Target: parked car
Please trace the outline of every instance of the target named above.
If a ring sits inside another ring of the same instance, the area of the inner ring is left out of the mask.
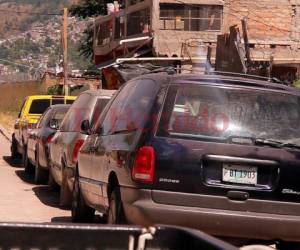
[[[71,205],[74,176],[74,171],[77,160],[77,156],[80,148],[87,136],[87,135],[81,133],[81,124],[83,120],[88,121],[89,124],[93,124],[97,119],[115,91],[111,90],[98,90],[96,91],[90,90],[82,93],[70,108],[63,121],[60,128],[51,140],[49,148],[50,148],[50,170],[54,181],[61,186],[60,195],[60,205]]]
[[[48,145],[58,128],[63,118],[71,105],[69,104],[59,104],[50,106],[44,113],[37,124],[37,128],[31,130],[28,134],[27,153],[27,157],[24,162],[25,162],[25,171],[30,173],[34,172],[34,179],[36,183],[46,183],[49,178],[49,152]]]
[[[35,128],[36,125],[39,119],[44,112],[49,106],[57,104],[71,104],[77,97],[73,96],[37,95],[28,96],[24,101],[14,126],[14,133],[12,134],[11,153],[11,158],[20,158],[22,155],[24,161],[26,159],[27,145],[28,133],[27,135],[28,130]]]
[[[74,195],[72,205],[72,221],[87,221],[92,219],[95,210],[100,211],[110,224],[130,223],[144,225],[152,225],[156,223],[172,224],[197,228],[216,236],[270,240],[279,239],[289,241],[300,241],[300,180],[300,91],[294,88],[249,77],[237,77],[221,75],[168,75],[164,73],[146,75],[132,80],[125,84],[109,103],[106,110],[92,129],[83,126],[84,131],[89,135],[80,150],[74,185]]]

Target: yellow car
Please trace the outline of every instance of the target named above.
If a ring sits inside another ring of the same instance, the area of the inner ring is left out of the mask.
[[[14,128],[14,132],[12,136],[11,150],[11,154],[12,158],[19,158],[23,156],[22,158],[26,160],[26,150],[28,135],[27,130],[35,127],[39,119],[47,108],[51,105],[60,104],[72,104],[76,98],[76,96],[68,96],[46,95],[33,95],[27,97],[24,101],[15,124]]]

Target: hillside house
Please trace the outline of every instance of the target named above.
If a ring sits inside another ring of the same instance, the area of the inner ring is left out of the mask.
[[[247,18],[248,47],[250,51],[251,60],[258,64],[272,61],[272,68],[274,75],[288,79],[292,81],[300,71],[300,0],[209,0],[123,0],[114,4],[114,8],[109,15],[96,18],[94,28],[94,60],[97,65],[106,65],[121,57],[166,57],[165,60],[179,60],[183,63],[191,63],[206,60],[208,50],[211,63],[214,64],[217,39],[218,35],[229,32],[229,26],[238,25],[242,34],[241,19]]]

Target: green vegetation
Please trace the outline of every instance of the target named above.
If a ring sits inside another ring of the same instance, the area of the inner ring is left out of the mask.
[[[61,95],[63,94],[63,90],[62,85],[55,85],[50,87],[49,87],[47,91],[47,94],[50,95]]]
[[[79,3],[71,6],[70,11],[71,15],[85,19],[85,18],[89,17],[93,17],[106,14],[106,3],[110,1],[107,0],[81,0]],[[92,59],[93,51],[93,28],[91,24],[84,32],[84,36],[80,45],[79,50],[81,51],[81,55],[85,56],[86,58],[90,60]]]
[[[299,80],[295,80],[293,83],[293,86],[297,88],[300,88],[300,79],[297,79]]]

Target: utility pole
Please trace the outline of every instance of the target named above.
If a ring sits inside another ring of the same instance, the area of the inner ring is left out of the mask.
[[[247,66],[249,67],[251,62],[250,51],[249,45],[248,32],[247,22],[247,18],[243,18],[241,22],[242,22],[243,37],[244,39],[245,52],[247,61]]]
[[[64,79],[64,95],[69,95],[68,75],[68,9],[66,8],[64,8],[63,22],[62,37],[63,56],[63,61]]]

